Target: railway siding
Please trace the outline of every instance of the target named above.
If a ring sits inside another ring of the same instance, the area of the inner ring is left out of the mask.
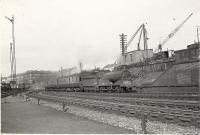
[[[187,126],[190,125],[199,127],[200,123],[200,111],[191,111],[180,109],[164,108],[148,106],[134,105],[129,104],[125,103],[119,103],[104,101],[98,101],[86,99],[81,99],[68,97],[64,97],[52,96],[40,94],[30,94],[32,95],[28,95],[33,98],[37,98],[38,100],[42,100],[59,103],[66,104],[70,105],[69,104],[81,106],[93,109],[99,109],[105,111],[110,111],[134,117],[140,118],[144,115],[146,115],[149,120],[153,120],[165,122],[170,123],[174,123]]]
[[[90,96],[86,95],[82,95],[76,94],[78,95],[72,94],[68,94],[50,93],[46,93],[46,92],[42,94],[53,96],[51,95],[55,95],[61,97],[72,97],[80,99],[88,99],[98,101],[106,101],[120,103],[125,103],[133,105],[139,105],[155,107],[166,108],[182,109],[189,110],[193,110],[200,111],[200,101],[193,101],[177,100],[173,100],[155,99],[149,99],[137,98],[113,97],[98,96],[92,95]]]

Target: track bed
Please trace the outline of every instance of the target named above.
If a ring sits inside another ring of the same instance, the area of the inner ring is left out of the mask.
[[[103,99],[101,99],[87,98],[83,98],[71,96],[70,95],[66,96],[53,95],[52,93],[43,93],[39,94],[34,94],[28,95],[33,98],[38,98],[39,100],[43,100],[53,102],[61,103],[64,105],[62,106],[71,105],[75,105],[92,109],[96,109],[115,113],[119,113],[124,115],[136,117],[141,118],[145,115],[149,120],[153,120],[160,121],[168,123],[175,123],[181,125],[189,126],[193,125],[194,126],[199,127],[200,123],[200,111],[198,110],[194,110],[190,108],[177,108],[166,106],[162,107],[157,105],[156,106],[133,104],[123,102],[119,101],[115,102],[115,100],[107,100],[100,97],[98,97]],[[173,101],[175,102],[172,102],[172,105],[177,106],[177,102]],[[135,100],[139,101],[138,99]],[[163,103],[165,103],[164,100]]]

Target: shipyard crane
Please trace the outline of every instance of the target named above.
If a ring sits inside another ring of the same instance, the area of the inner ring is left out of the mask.
[[[143,34],[144,51],[145,50],[147,50],[148,49],[147,44],[147,38],[148,40],[147,36],[147,32],[144,24],[141,24],[140,26],[133,35],[128,42],[127,44],[126,41],[127,41],[126,38],[128,36],[122,33],[120,36],[119,34],[120,38],[120,44],[122,56],[124,56],[127,52],[127,48],[129,47],[133,40],[140,31],[139,38],[137,46],[137,50],[141,50],[140,46],[140,42]],[[116,64],[118,60],[118,58],[114,63]]]
[[[158,46],[155,51],[156,53],[157,51],[161,52],[162,50],[163,45],[167,43],[169,40],[170,39],[174,36],[176,32],[178,32],[183,25],[190,19],[193,14],[192,12],[184,21],[180,24],[166,37]]]
[[[147,38],[148,40],[147,36],[147,32],[144,24],[140,25],[140,26],[134,34],[126,45],[126,50],[130,45],[131,43],[138,33],[140,31],[139,39],[137,49],[140,50],[140,43],[142,35],[143,33],[143,36],[144,50],[148,49],[147,48]]]
[[[14,28],[14,16],[11,17],[13,18],[9,18],[6,16],[4,17],[12,23],[12,43],[10,43],[10,56],[11,70],[11,79],[10,83],[12,84],[12,87],[16,87],[16,64],[15,49],[15,43]]]

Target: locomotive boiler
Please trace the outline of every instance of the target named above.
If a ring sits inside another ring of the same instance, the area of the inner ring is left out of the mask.
[[[102,85],[98,86],[100,87],[99,89],[105,88],[104,89],[104,90],[109,91],[109,90],[115,92],[127,92],[131,90],[131,74],[127,68],[126,65],[122,65],[115,67],[113,71],[111,72],[107,72],[109,73],[104,74],[104,77],[112,84],[105,86],[106,85]]]

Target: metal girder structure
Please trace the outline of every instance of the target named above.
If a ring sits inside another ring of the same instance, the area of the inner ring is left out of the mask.
[[[16,73],[15,75],[16,71],[15,64],[16,66],[15,61],[15,57],[14,53],[15,55],[14,48],[14,47],[12,43],[10,43],[10,57],[11,71],[11,81],[15,81],[15,79]]]
[[[140,47],[140,42],[142,37],[143,37],[144,49],[145,50],[147,50],[148,49],[147,44],[147,38],[148,40],[147,36],[147,32],[144,24],[142,24],[137,30],[128,42],[127,44],[127,35],[123,34],[123,32],[120,36],[119,34],[120,38],[120,47],[122,56],[125,56],[126,52],[127,54],[127,49],[130,45],[133,40],[140,31],[139,40],[137,46],[137,50],[138,50],[142,49]],[[116,63],[118,60],[115,61],[115,62]]]
[[[140,47],[140,43],[142,35],[143,35],[144,50],[146,50],[148,48],[147,45],[147,38],[148,40],[147,36],[147,32],[144,24],[140,25],[140,26],[136,31],[129,41],[128,41],[127,45],[127,49],[129,47],[133,40],[135,38],[139,31],[140,31],[139,39],[137,49],[140,50],[141,48]]]
[[[157,49],[154,51],[158,51],[161,52],[162,50],[163,45],[169,41],[169,39],[171,39],[176,33],[177,32],[178,32],[183,25],[188,21],[193,14],[192,12],[186,19],[173,30],[163,41],[159,44]]]
[[[16,64],[15,49],[15,43],[14,28],[14,16],[11,17],[13,18],[8,18],[6,15],[5,18],[9,20],[12,24],[12,43],[10,43],[10,56],[11,70],[11,80],[12,84],[14,82],[16,82]]]

